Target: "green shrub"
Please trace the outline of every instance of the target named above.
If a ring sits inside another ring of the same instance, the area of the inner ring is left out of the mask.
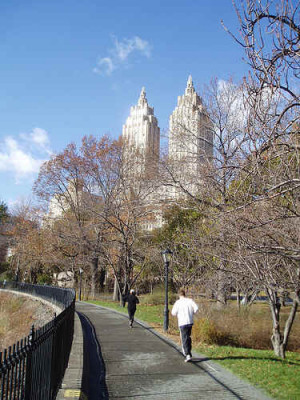
[[[0,274],[0,280],[2,281],[6,280],[7,281],[12,281],[16,278],[15,277],[12,271],[10,270],[8,270]]]
[[[52,282],[52,277],[51,277],[45,273],[41,274],[40,274],[37,279],[37,283],[42,285],[43,284],[51,284]]]
[[[6,262],[1,262],[0,265],[0,272],[1,274],[9,270],[10,266],[10,263]]]

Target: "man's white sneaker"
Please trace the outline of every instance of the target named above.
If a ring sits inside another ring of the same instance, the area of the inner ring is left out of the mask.
[[[187,355],[185,359],[185,362],[187,362],[191,361],[192,357],[189,355]]]

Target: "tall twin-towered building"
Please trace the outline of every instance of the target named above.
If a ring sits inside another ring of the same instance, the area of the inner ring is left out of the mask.
[[[201,166],[208,160],[212,158],[213,152],[213,135],[208,116],[201,99],[195,90],[191,76],[189,76],[184,94],[178,97],[178,104],[170,117],[169,126],[169,149],[168,153],[170,168],[172,167],[178,179],[185,181],[191,191],[195,192],[197,190],[194,184],[195,178],[195,174],[199,174]],[[123,128],[122,135],[126,143],[128,149],[137,151],[143,155],[143,172],[158,171],[159,156],[160,150],[160,130],[157,119],[154,115],[154,108],[149,107],[144,87],[142,89],[138,104],[130,108],[130,114]],[[178,192],[173,191],[173,195],[178,197]]]
[[[186,192],[197,194],[202,184],[201,175],[201,170],[213,157],[213,134],[208,115],[199,96],[196,92],[190,75],[184,94],[178,97],[178,103],[169,120],[169,136],[167,169],[170,175],[159,166],[160,156],[160,130],[157,119],[154,115],[154,108],[149,106],[144,87],[142,90],[137,105],[131,107],[129,116],[123,128],[122,135],[125,145],[125,157],[131,166],[127,173],[132,182],[133,191],[138,190],[138,182],[136,175],[142,173],[146,190],[152,188],[147,194],[143,196],[145,205],[152,215],[142,223],[142,229],[149,230],[162,226],[163,220],[163,208],[171,202],[185,197]]]

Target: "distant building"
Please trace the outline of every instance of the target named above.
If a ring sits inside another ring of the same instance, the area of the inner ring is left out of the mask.
[[[74,272],[70,271],[65,271],[67,272],[54,273],[53,276],[54,280],[54,284],[60,287],[67,288],[73,288],[74,286],[75,281],[74,276]]]
[[[194,194],[198,190],[194,182],[199,182],[199,178],[201,173],[201,167],[207,161],[211,160],[213,155],[213,133],[207,112],[204,107],[201,99],[195,90],[191,76],[189,76],[185,92],[182,96],[178,96],[178,102],[177,106],[170,117],[169,124],[169,160],[178,179],[185,182],[185,187]],[[180,195],[177,190],[176,196]]]
[[[130,114],[127,119],[125,125],[123,125],[122,135],[123,139],[126,144],[126,153],[127,157],[131,157],[135,153],[136,158],[140,158],[141,162],[137,164],[140,165],[143,173],[150,175],[157,174],[160,149],[160,130],[157,119],[154,115],[154,108],[149,106],[146,96],[145,88],[143,86],[137,105],[131,107]]]
[[[189,76],[185,92],[182,96],[178,96],[178,103],[170,117],[169,124],[169,160],[176,165],[176,171],[181,179],[187,178],[193,180],[195,179],[195,174],[199,174],[200,168],[202,164],[213,157],[213,132],[208,115],[200,97],[195,90],[191,76]],[[127,146],[127,154],[131,154],[135,151],[143,156],[143,168],[145,172],[151,168],[152,171],[158,171],[158,167],[160,146],[160,130],[157,119],[154,115],[154,108],[149,106],[146,97],[145,89],[143,87],[137,105],[130,108],[130,114],[123,128],[122,136]]]
[[[178,97],[178,104],[170,117],[169,134],[169,164],[178,180],[184,183],[186,188],[195,195],[198,189],[195,182],[199,182],[202,164],[213,157],[213,135],[208,116],[201,99],[194,89],[191,75],[189,76],[184,95]],[[159,169],[160,131],[157,119],[154,115],[154,109],[148,105],[144,87],[142,89],[138,103],[130,109],[130,114],[123,128],[122,136],[125,143],[125,152],[128,159],[132,158],[134,153],[137,161],[133,169],[129,174],[133,175],[138,172],[143,171],[149,181],[157,176]],[[143,224],[144,229],[149,230],[162,225],[162,206],[171,201],[185,196],[179,187],[160,185],[145,198],[145,204],[153,209],[152,217]]]
[[[73,179],[68,182],[68,185],[65,191],[61,193],[56,193],[50,200],[49,204],[48,213],[43,222],[43,224],[52,224],[56,220],[62,217],[66,213],[70,211],[70,209],[76,210],[82,205],[84,192],[83,191],[83,186],[78,181]]]

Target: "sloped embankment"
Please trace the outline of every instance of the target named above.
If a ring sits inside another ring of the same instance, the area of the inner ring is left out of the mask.
[[[41,302],[32,298],[1,291],[0,294],[0,351],[1,351],[29,334],[32,325],[34,324],[35,328],[39,328],[52,319],[54,315],[54,310]]]

